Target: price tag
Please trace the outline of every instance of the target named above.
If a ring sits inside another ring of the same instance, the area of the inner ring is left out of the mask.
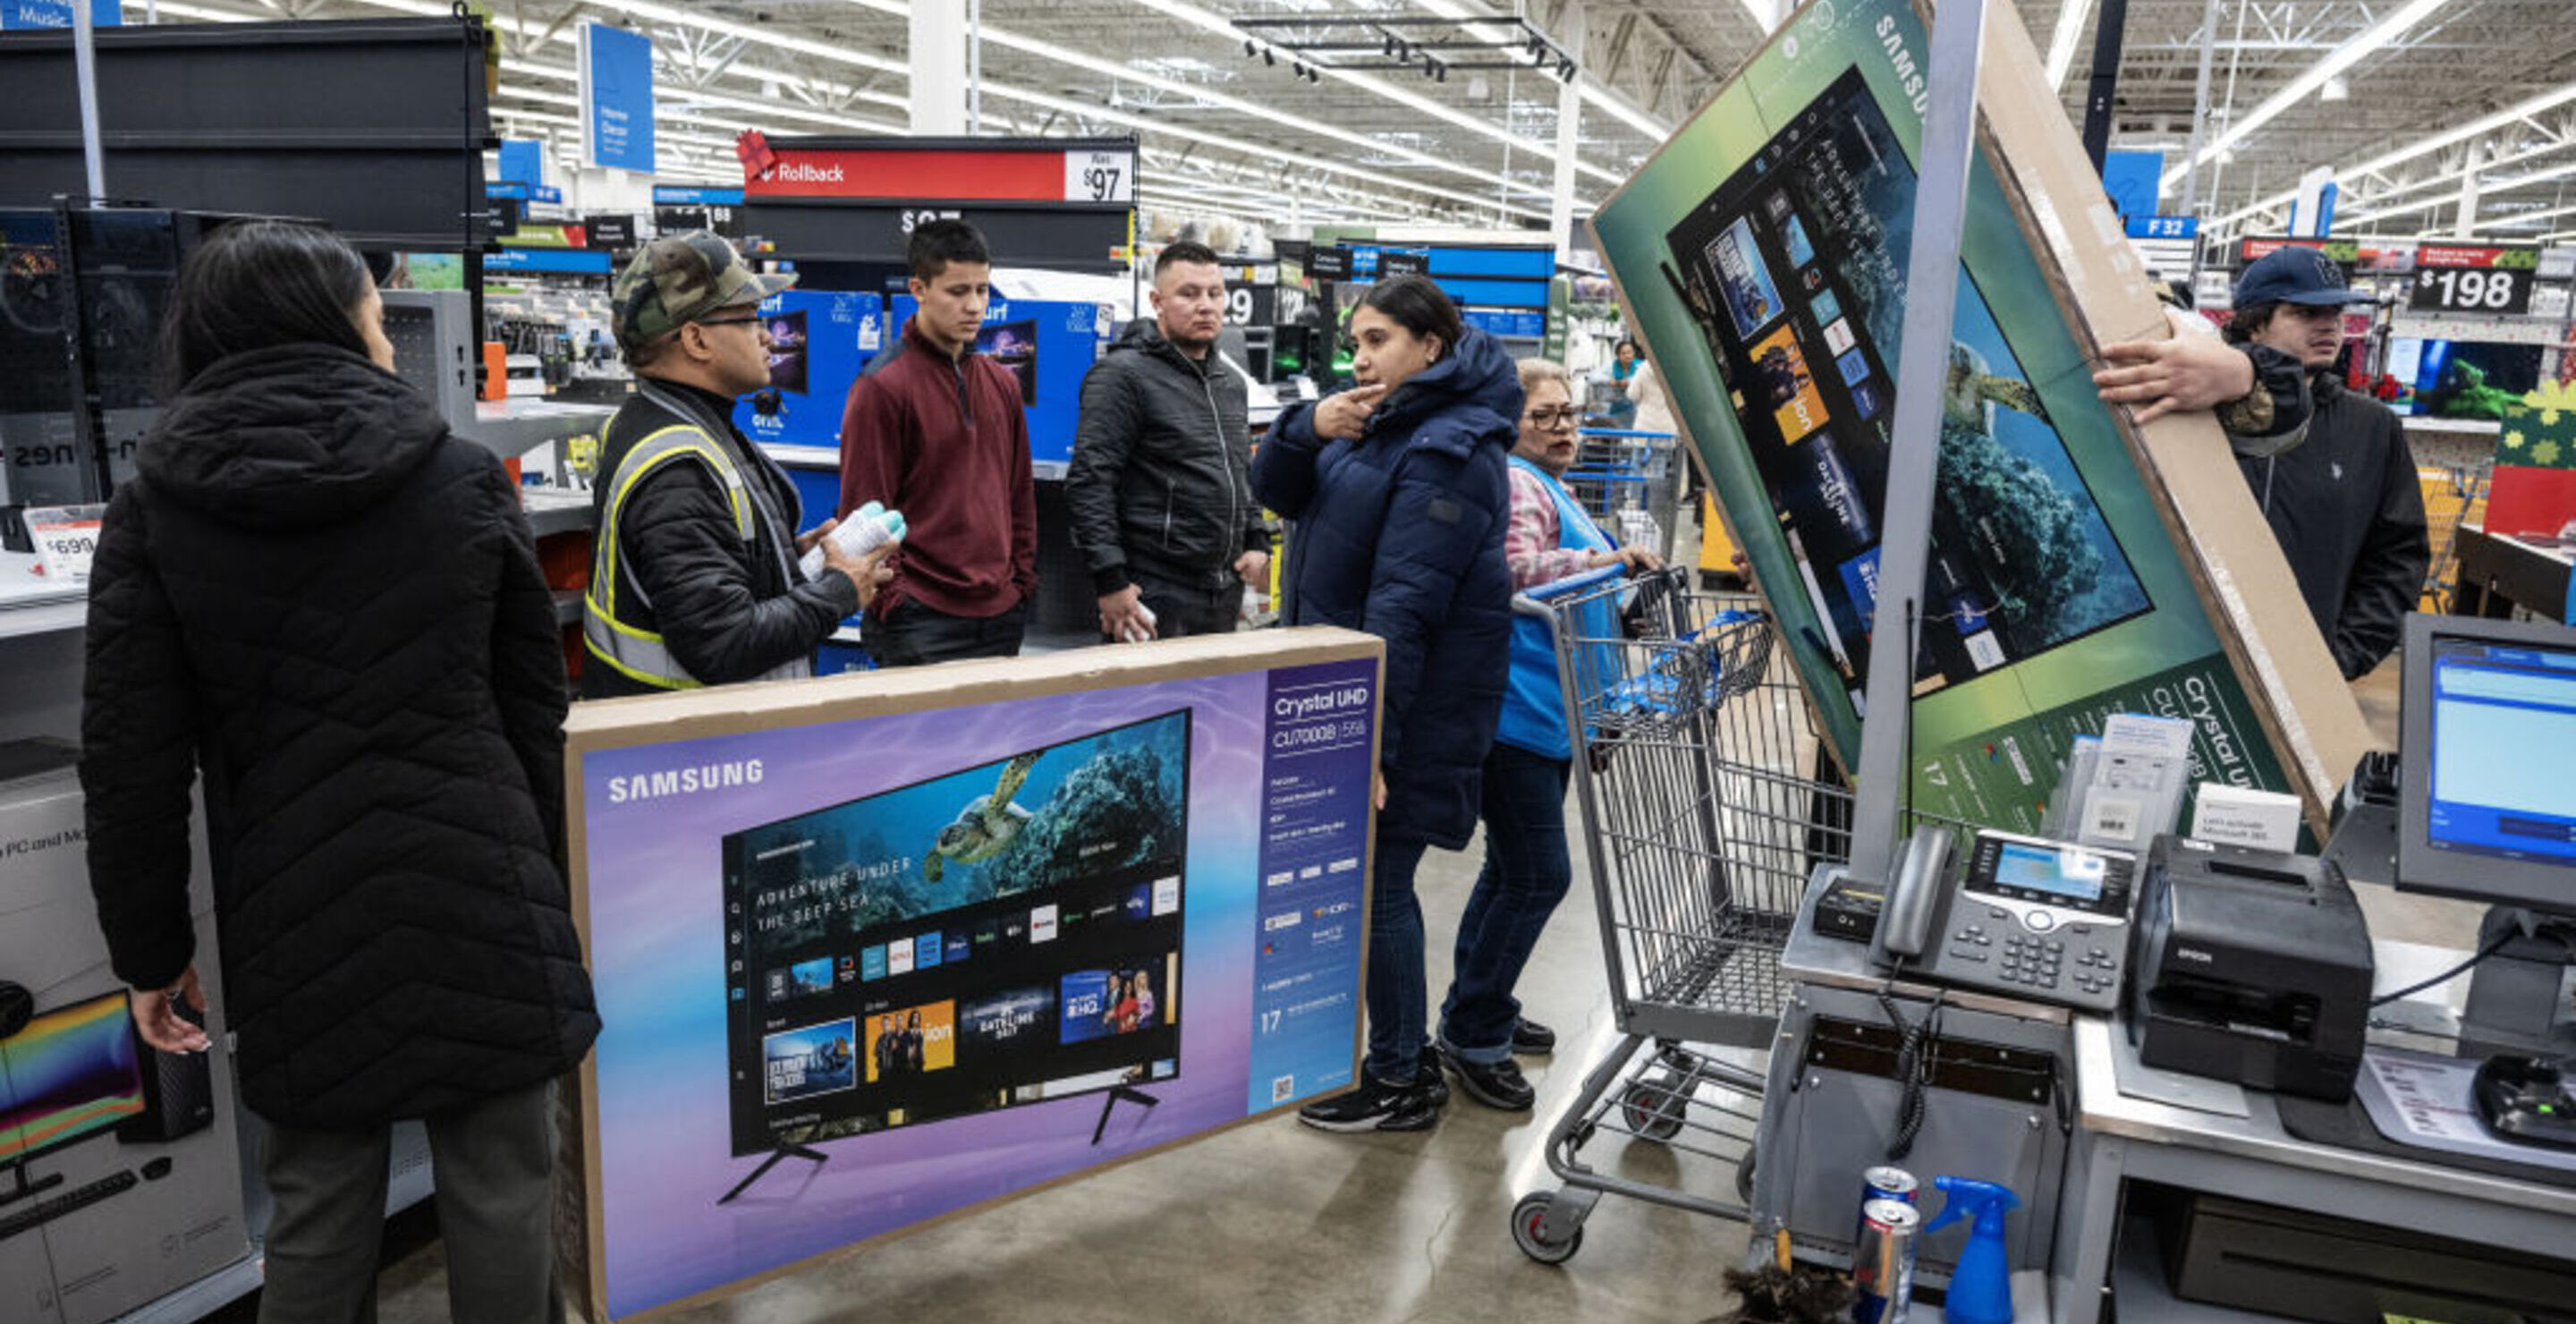
[[[2486,268],[2420,270],[2415,277],[2409,300],[2410,311],[2440,311],[2516,315],[2528,312],[2532,290],[2532,274],[2528,269]]]
[[[26,509],[23,517],[48,579],[58,586],[83,587],[87,585],[106,507],[101,504],[68,507]]]
[[[1065,154],[1065,174],[1064,195],[1067,201],[1099,203],[1131,203],[1134,197],[1134,158],[1132,154],[1112,151],[1070,151]]]

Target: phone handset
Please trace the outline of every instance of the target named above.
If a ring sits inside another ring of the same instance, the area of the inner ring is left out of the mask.
[[[1879,966],[1892,969],[1903,959],[1919,956],[1929,944],[1944,908],[1954,842],[1950,829],[1929,825],[1917,827],[1906,845],[1894,879],[1888,885],[1884,911],[1875,931],[1872,955]]]

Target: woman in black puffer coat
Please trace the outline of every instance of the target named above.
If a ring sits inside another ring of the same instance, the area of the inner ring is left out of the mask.
[[[1425,1129],[1435,1124],[1447,1097],[1439,1066],[1428,1057],[1424,933],[1412,879],[1426,848],[1463,849],[1476,826],[1481,769],[1495,735],[1508,673],[1511,587],[1502,545],[1510,510],[1506,455],[1516,441],[1523,397],[1515,364],[1493,337],[1465,326],[1449,297],[1430,278],[1407,274],[1372,286],[1351,318],[1357,388],[1282,414],[1255,459],[1251,484],[1266,507],[1297,522],[1288,546],[1288,623],[1337,625],[1379,635],[1387,644],[1379,742],[1380,784],[1366,990],[1370,1042],[1358,1090],[1301,1109],[1306,1124],[1337,1131]]]
[[[564,679],[560,635],[512,484],[491,453],[453,437],[428,404],[392,375],[380,301],[357,254],[312,228],[260,221],[228,227],[187,260],[172,297],[164,366],[177,391],[107,512],[91,585],[82,770],[93,890],[116,973],[129,984],[139,1033],[162,1052],[205,1051],[210,1042],[178,1009],[204,1010],[188,903],[190,786],[201,773],[224,977],[217,1008],[236,1035],[243,1100],[270,1125],[262,1165],[275,1198],[262,1321],[357,1319],[373,1294],[391,1122],[421,1117],[430,1135],[457,1319],[534,1320],[552,1315],[550,1083],[576,1066],[599,1029],[561,869]]]

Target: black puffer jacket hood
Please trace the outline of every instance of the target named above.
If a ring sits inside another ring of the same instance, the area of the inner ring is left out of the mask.
[[[260,528],[307,529],[351,519],[382,503],[405,482],[447,434],[444,423],[410,387],[359,355],[323,344],[295,344],[231,355],[206,368],[189,384],[155,428],[136,457],[137,469],[172,499],[229,522]]]
[[[167,987],[199,951],[188,896],[192,783],[202,804],[223,964],[215,1028],[237,1036],[236,1073],[246,1105],[272,1123],[352,1130],[428,1114],[560,1076],[580,1062],[599,1025],[560,866],[566,689],[561,634],[514,486],[491,452],[450,436],[426,402],[353,353],[305,344],[240,355],[208,368],[174,404],[108,506],[91,577],[81,763],[92,888],[115,972],[133,988]]]

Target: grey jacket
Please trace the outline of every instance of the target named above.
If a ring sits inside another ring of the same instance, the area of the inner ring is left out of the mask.
[[[1271,531],[1250,489],[1246,383],[1240,372],[1213,355],[1194,361],[1165,339],[1149,316],[1128,324],[1086,376],[1066,488],[1074,537],[1101,596],[1118,591],[1140,576],[1184,586],[1219,586],[1232,578],[1231,563],[1244,551],[1271,551]]]

